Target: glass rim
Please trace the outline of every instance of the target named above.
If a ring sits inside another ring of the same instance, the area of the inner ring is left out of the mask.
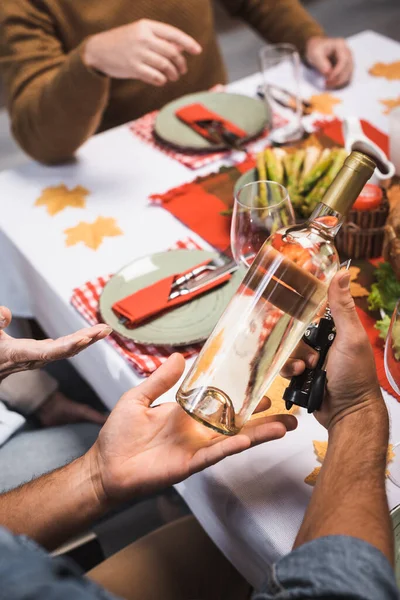
[[[295,45],[291,43],[287,42],[283,42],[281,43],[265,45],[259,50],[259,56],[261,60],[262,58],[264,53],[275,51],[280,50],[278,49],[290,51],[291,54],[295,55],[300,56],[299,52]]]
[[[247,209],[264,211],[266,210],[277,209],[283,204],[289,202],[291,204],[289,193],[286,187],[279,183],[271,180],[258,180],[249,182],[240,187],[238,191],[235,194],[235,202],[242,207]],[[278,202],[261,207],[252,207],[240,201],[239,198],[240,193],[246,188],[252,186],[259,184],[264,184],[276,186],[280,188],[284,191],[285,196]]]

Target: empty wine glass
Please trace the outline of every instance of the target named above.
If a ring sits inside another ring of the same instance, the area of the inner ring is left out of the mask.
[[[390,384],[394,391],[398,394],[400,394],[400,299],[397,303],[392,316],[391,322],[386,340],[385,347],[384,361],[386,374]]]
[[[244,185],[238,191],[235,196],[231,229],[231,248],[234,259],[238,265],[243,264],[248,268],[261,247],[268,237],[279,229],[293,225],[295,221],[294,211],[287,190],[281,185],[272,181],[256,181]]]
[[[384,356],[384,362],[386,375],[392,388],[396,393],[400,394],[400,299],[397,303],[393,313],[385,345]],[[398,487],[400,487],[400,442],[396,442],[393,447],[395,456],[389,466],[389,479]]]
[[[270,139],[279,144],[300,139],[304,135],[301,121],[302,113],[302,106],[300,92],[300,57],[298,52],[292,44],[279,44],[266,46],[260,50],[260,60],[263,79],[263,91],[265,100],[275,114],[273,122],[273,130],[270,135]],[[277,115],[284,117],[284,124],[278,121]],[[287,99],[287,91],[290,95],[289,103]]]

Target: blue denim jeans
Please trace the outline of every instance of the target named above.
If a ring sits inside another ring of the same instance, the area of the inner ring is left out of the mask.
[[[263,590],[253,595],[253,600],[332,600],[336,599],[349,600],[397,600],[398,596],[393,570],[384,556],[376,549],[363,541],[343,536],[331,536],[316,540],[304,545],[285,557],[273,567]],[[0,600],[116,600],[113,596],[84,577],[73,563],[62,558],[52,558],[33,542],[24,537],[16,537],[4,529],[0,529]]]
[[[4,492],[14,488],[24,483],[63,466],[85,453],[94,444],[101,428],[97,425],[92,423],[76,423],[62,426],[36,429],[32,426],[27,424],[0,448],[0,493]]]

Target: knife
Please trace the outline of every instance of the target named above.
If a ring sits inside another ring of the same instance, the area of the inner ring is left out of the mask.
[[[186,294],[200,290],[204,287],[208,286],[212,283],[218,282],[220,279],[222,284],[225,281],[226,275],[232,274],[239,268],[235,261],[231,261],[223,266],[200,278],[196,278],[180,286],[179,289],[172,291],[169,296],[169,300],[172,300]]]

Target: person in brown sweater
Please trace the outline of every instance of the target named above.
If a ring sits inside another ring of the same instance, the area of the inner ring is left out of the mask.
[[[216,84],[225,82],[226,76],[214,29],[212,0],[133,0],[114,0],[108,3],[91,0],[0,0],[0,66],[4,81],[13,134],[21,146],[30,156],[44,163],[56,163],[69,159],[92,134],[137,118],[149,111],[160,108],[169,101],[188,93],[207,89]],[[321,28],[303,8],[298,0],[221,0],[230,13],[245,20],[268,41],[293,43],[307,61],[325,75],[328,88],[347,84],[352,72],[351,53],[344,40],[326,38]]]

